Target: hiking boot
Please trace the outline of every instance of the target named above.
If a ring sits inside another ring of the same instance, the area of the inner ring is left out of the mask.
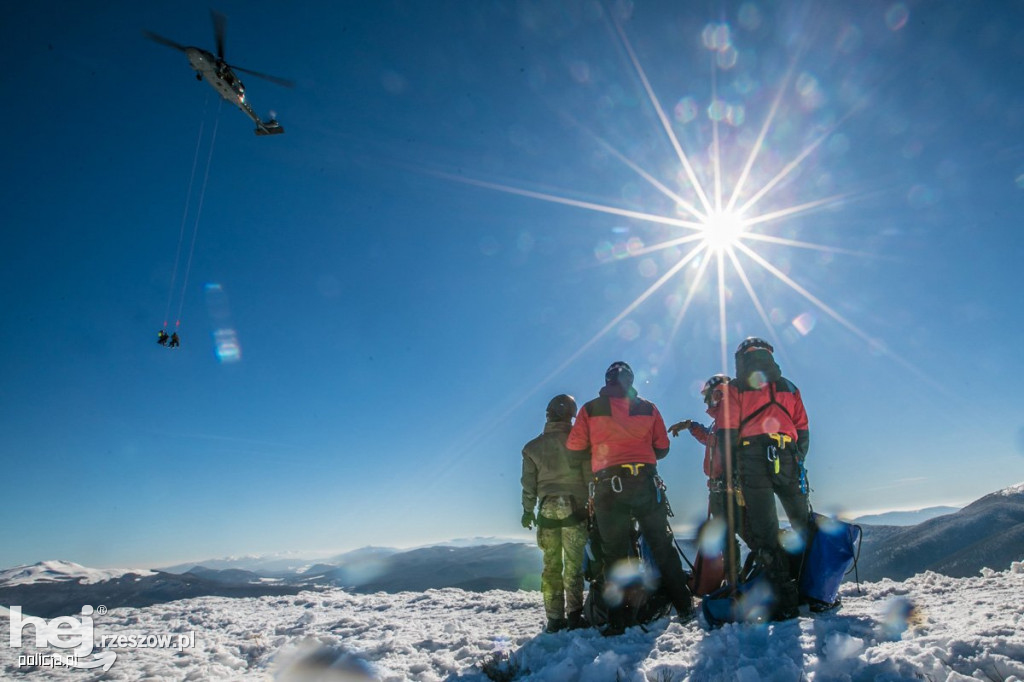
[[[776,602],[772,610],[771,621],[782,621],[791,619],[799,616],[799,603],[800,601],[798,589],[795,581],[791,579],[787,579],[773,585],[776,598]]]
[[[778,605],[773,611],[771,617],[771,621],[785,621],[799,617],[799,609],[794,606],[786,606]]]
[[[688,597],[683,603],[681,609],[677,603],[676,606],[676,613],[679,623],[682,624],[688,623],[697,617],[697,612],[693,605],[693,597]]]
[[[589,625],[583,617],[582,609],[568,613],[567,624],[569,630],[573,630],[587,627]]]
[[[842,605],[841,599],[837,598],[834,602],[829,603],[814,599],[809,599],[809,609],[812,614],[818,614],[831,613],[839,610]]]
[[[555,633],[565,629],[568,624],[566,619],[560,618],[549,618],[545,630],[546,633]]]
[[[602,636],[609,637],[619,635],[624,633],[630,620],[625,605],[609,608],[608,613],[607,623],[601,630]]]
[[[600,632],[603,637],[610,637],[620,635],[625,633],[626,627],[620,623],[613,623],[609,622]]]

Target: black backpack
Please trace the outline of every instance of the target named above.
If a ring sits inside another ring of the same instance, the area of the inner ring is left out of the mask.
[[[667,590],[661,585],[660,574],[648,545],[638,530],[634,528],[634,535],[630,554],[634,559],[638,559],[641,571],[637,579],[625,586],[625,599],[627,606],[625,626],[643,625],[668,615],[672,608],[672,602]],[[584,559],[584,573],[590,582],[583,608],[584,617],[591,626],[600,627],[608,623],[608,605],[605,599],[601,567],[600,546],[596,537],[592,535],[587,544]]]

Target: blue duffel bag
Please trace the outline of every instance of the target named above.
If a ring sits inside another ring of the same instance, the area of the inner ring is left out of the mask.
[[[809,539],[800,574],[799,589],[801,600],[809,604],[812,611],[828,610],[839,606],[838,592],[842,580],[851,570],[855,570],[860,548],[861,532],[860,526],[813,513],[809,530]]]

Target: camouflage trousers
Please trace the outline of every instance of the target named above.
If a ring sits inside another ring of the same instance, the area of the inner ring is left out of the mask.
[[[566,614],[583,609],[583,557],[588,534],[585,520],[561,527],[549,528],[538,527],[537,542],[543,553],[543,568],[541,578],[541,586],[547,619],[564,619]],[[539,515],[551,520],[565,520],[574,514],[571,498],[560,496],[549,496],[542,501]]]

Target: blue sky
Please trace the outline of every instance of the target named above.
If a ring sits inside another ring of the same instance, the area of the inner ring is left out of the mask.
[[[282,551],[329,552],[369,545],[406,546],[458,537],[519,535],[520,447],[542,429],[545,403],[555,393],[595,396],[610,361],[631,362],[641,391],[671,420],[704,417],[697,390],[706,377],[731,368],[732,349],[748,334],[775,340],[782,369],[803,391],[813,432],[809,465],[816,510],[858,512],[964,503],[1024,479],[1024,417],[1017,383],[1024,375],[1018,275],[1024,252],[1024,8],[1018,3],[754,3],[303,2],[298,8],[260,1],[225,3],[228,62],[296,81],[294,90],[242,75],[257,113],[275,113],[287,133],[258,139],[246,117],[196,81],[184,55],[144,39],[143,29],[212,50],[209,6],[197,3],[27,3],[10,10],[2,27],[6,134],[0,246],[4,352],[0,364],[0,449],[7,487],[0,536],[0,566],[63,558],[94,566],[153,566],[225,555]],[[707,508],[699,444],[681,437],[662,467],[680,525],[697,520]],[[725,250],[689,254],[703,243],[702,217],[728,207],[746,207],[747,231]],[[157,347],[155,332],[180,309],[181,349]],[[216,330],[234,332],[239,358],[217,353]]]

